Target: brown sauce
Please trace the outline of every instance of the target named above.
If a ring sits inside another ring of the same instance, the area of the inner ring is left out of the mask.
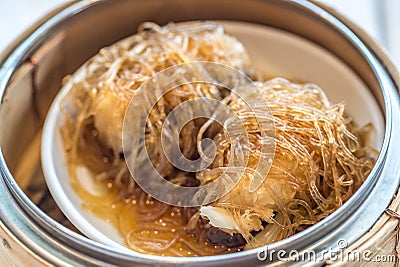
[[[229,248],[219,245],[213,245],[208,243],[205,236],[204,231],[200,231],[205,227],[211,227],[206,223],[202,223],[202,219],[197,219],[191,228],[193,229],[188,229],[189,218],[196,213],[196,209],[192,209],[171,206],[160,202],[151,198],[137,186],[132,194],[123,198],[112,180],[99,182],[106,192],[100,195],[90,194],[80,182],[79,177],[73,176],[71,183],[72,187],[81,199],[83,208],[91,212],[100,218],[113,225],[123,239],[126,246],[134,251],[147,254],[166,256],[202,256],[223,254],[240,251],[240,248]],[[78,159],[78,162],[84,165],[85,160]],[[80,155],[85,158],[81,150]]]

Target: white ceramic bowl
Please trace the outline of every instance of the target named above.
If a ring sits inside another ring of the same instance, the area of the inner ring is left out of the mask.
[[[383,139],[384,131],[384,126],[382,114],[373,96],[358,76],[345,64],[324,49],[307,40],[290,33],[264,26],[240,22],[219,22],[224,25],[227,32],[239,39],[245,46],[255,67],[275,76],[292,77],[302,81],[309,81],[317,84],[323,88],[332,102],[345,102],[347,111],[360,126],[370,122],[376,127],[371,140],[371,145],[379,150]],[[60,132],[60,128],[64,121],[63,115],[60,111],[61,102],[71,87],[71,81],[64,86],[55,99],[49,111],[43,130],[41,153],[43,171],[50,191],[58,205],[70,221],[85,235],[97,241],[126,250],[122,239],[113,225],[97,217],[90,212],[82,208],[80,199],[71,187],[65,155]]]

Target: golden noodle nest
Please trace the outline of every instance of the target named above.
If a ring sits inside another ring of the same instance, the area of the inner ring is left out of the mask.
[[[269,106],[264,108],[270,112],[275,125],[275,156],[270,170],[263,184],[251,193],[248,188],[253,174],[252,170],[257,164],[260,152],[260,129],[255,129],[251,117],[242,114],[241,118],[249,121],[246,125],[250,141],[242,148],[252,152],[244,175],[232,191],[206,207],[200,207],[191,221],[204,221],[228,233],[239,233],[245,238],[248,247],[264,245],[285,238],[321,220],[337,209],[354,194],[369,174],[375,162],[372,151],[366,144],[368,127],[358,128],[346,114],[344,103],[331,104],[322,89],[312,83],[300,84],[280,78],[265,81],[251,67],[250,59],[243,45],[233,37],[226,34],[219,24],[207,23],[169,24],[163,27],[150,23],[143,24],[136,35],[103,49],[83,66],[84,72],[80,77],[74,77],[74,84],[68,99],[74,108],[64,130],[64,138],[73,170],[79,156],[79,147],[85,138],[85,132],[89,127],[96,138],[97,151],[94,155],[101,158],[102,163],[89,166],[96,174],[97,180],[113,180],[120,189],[122,198],[129,196],[135,187],[122,156],[122,123],[128,104],[140,86],[154,74],[170,66],[197,61],[210,61],[229,65],[249,75],[262,91]],[[215,125],[207,126],[207,135],[217,143],[217,156],[209,168],[193,175],[175,169],[167,160],[160,147],[162,122],[173,108],[186,100],[201,97],[211,97],[225,102],[240,114],[245,108],[238,98],[233,97],[221,88],[203,84],[193,85],[188,84],[175,89],[158,102],[151,114],[147,129],[146,139],[149,145],[150,156],[157,169],[165,178],[180,184],[186,184],[194,179],[201,185],[216,179],[229,163],[231,140],[227,139],[222,128]],[[207,121],[200,120],[191,122],[182,130],[180,144],[183,154],[189,158],[197,157],[197,134]]]

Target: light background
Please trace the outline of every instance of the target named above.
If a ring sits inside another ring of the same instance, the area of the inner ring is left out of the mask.
[[[322,2],[338,10],[360,26],[380,43],[384,47],[397,65],[400,66],[400,29],[400,17],[398,14],[400,10],[400,0],[319,0]],[[68,2],[68,0],[0,0],[0,53],[20,34],[42,16],[56,7],[64,3]]]

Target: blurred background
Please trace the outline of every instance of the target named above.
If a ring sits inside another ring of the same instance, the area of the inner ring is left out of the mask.
[[[400,10],[400,0],[318,0],[321,2],[337,10],[352,20],[367,32],[379,43],[385,48],[395,63],[400,69],[400,17],[398,14]],[[69,2],[68,0],[0,0],[0,53],[20,34],[37,20],[48,12],[61,4]]]

